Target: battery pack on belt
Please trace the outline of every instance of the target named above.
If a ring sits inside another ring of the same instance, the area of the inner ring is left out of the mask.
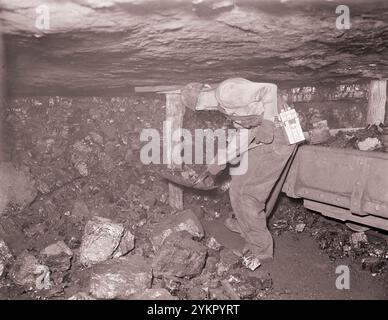
[[[289,107],[285,109],[281,109],[281,112],[279,113],[278,124],[282,127],[287,138],[290,144],[295,144],[304,141],[305,137],[302,130],[297,112],[293,109]]]

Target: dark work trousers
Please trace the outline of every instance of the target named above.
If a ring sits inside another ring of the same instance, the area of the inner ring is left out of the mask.
[[[236,218],[246,242],[246,249],[248,249],[259,258],[273,258],[273,239],[267,227],[267,222],[265,208],[265,204],[296,146],[294,145],[289,145],[281,129],[276,127],[273,143],[260,145],[244,153],[241,157],[248,157],[248,168],[245,174],[239,175],[232,175],[232,178],[229,191],[231,204]]]

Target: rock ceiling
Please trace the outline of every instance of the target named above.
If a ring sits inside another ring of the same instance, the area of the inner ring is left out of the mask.
[[[125,94],[135,86],[181,84],[192,81],[216,82],[232,76],[240,76],[259,81],[273,81],[283,86],[321,84],[347,83],[374,78],[388,78],[388,1],[366,1],[272,0],[201,0],[74,0],[70,1],[56,0],[2,0],[1,21],[4,35],[8,90],[14,94]],[[350,30],[336,29],[336,7],[340,4],[347,4],[350,10]],[[36,21],[41,17],[39,7],[44,2],[49,10],[49,29],[37,28]]]

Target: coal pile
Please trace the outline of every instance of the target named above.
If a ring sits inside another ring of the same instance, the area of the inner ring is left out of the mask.
[[[343,131],[339,131],[336,135],[331,138],[325,143],[320,145],[336,148],[353,149],[367,151],[378,151],[382,152],[384,148],[383,143],[383,130],[382,126],[373,125],[368,127],[354,131],[348,132]]]
[[[373,274],[386,274],[388,270],[388,237],[383,233],[381,234],[375,231],[358,232],[354,232],[348,228],[345,224],[326,219],[319,214],[303,207],[303,201],[282,197],[278,207],[273,217],[271,218],[269,226],[273,233],[280,235],[285,232],[291,232],[296,233],[305,232],[310,234],[317,242],[320,250],[326,253],[332,261],[348,257],[363,269],[369,271]]]
[[[140,151],[145,142],[139,139],[142,129],[149,128],[160,130],[165,119],[163,101],[156,96],[148,97],[102,98],[74,98],[52,97],[14,99],[9,102],[6,120],[14,135],[12,161],[20,171],[31,177],[33,190],[19,194],[22,205],[10,204],[0,213],[0,298],[51,299],[233,299],[262,299],[271,296],[274,280],[267,274],[256,275],[244,265],[244,261],[231,250],[222,246],[216,239],[204,232],[203,221],[220,219],[231,211],[227,190],[229,182],[226,176],[221,188],[212,192],[186,191],[184,200],[187,210],[180,212],[168,206],[168,185],[160,175],[167,166],[158,164],[144,165],[140,160]],[[270,230],[279,236],[286,232],[311,234],[330,258],[350,257],[370,273],[383,274],[386,270],[387,244],[385,239],[368,233],[357,240],[343,224],[331,224],[324,218],[304,208],[300,202],[283,197],[269,223]],[[197,117],[189,114],[190,122],[185,118],[185,127],[192,129],[204,127],[219,128],[229,125],[223,116],[212,120],[201,112]],[[195,179],[201,173],[205,165],[184,167],[179,174],[184,178]],[[357,140],[365,137],[359,133]]]
[[[212,237],[204,233],[200,219],[214,220],[231,210],[225,187],[212,193],[185,192],[185,203],[189,210],[178,212],[168,206],[168,186],[159,174],[167,167],[159,164],[144,165],[140,160],[140,150],[145,143],[139,140],[143,128],[161,129],[165,116],[162,100],[154,97],[92,98],[43,97],[12,99],[9,103],[6,121],[14,134],[12,162],[31,176],[33,191],[23,198],[27,203],[22,206],[8,205],[0,214],[0,297],[6,299],[18,298],[33,299],[79,299],[84,300],[112,298],[117,299],[229,299],[234,297],[256,299],[269,290],[269,280],[257,280],[261,285],[255,288],[245,276],[246,269],[235,255],[226,259],[225,249]],[[189,123],[195,127],[219,126],[208,119],[203,123],[203,113]],[[182,173],[197,176],[206,166],[202,165],[191,169],[184,167]],[[227,278],[233,273],[236,281]]]

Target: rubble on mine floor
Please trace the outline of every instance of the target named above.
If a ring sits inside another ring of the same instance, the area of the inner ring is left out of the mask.
[[[380,263],[379,273],[386,272],[388,265],[388,243],[386,237],[376,232],[369,231],[365,232],[354,232],[343,224],[336,223],[330,220],[325,219],[319,215],[304,208],[301,202],[293,200],[283,197],[277,211],[270,224],[270,229],[277,234],[284,232],[307,232],[317,241],[320,249],[327,253],[331,261],[345,257],[349,257],[361,265],[363,260],[374,256]],[[300,225],[305,225],[302,231]]]
[[[88,101],[59,98],[44,98],[45,108],[34,99],[14,100],[7,118],[15,127],[15,144],[14,161],[18,167],[28,168],[36,187],[37,192],[27,192],[21,201],[22,206],[12,205],[5,208],[0,216],[0,297],[7,299],[17,298],[36,299],[75,299],[83,300],[113,298],[122,299],[262,299],[270,295],[275,280],[269,275],[253,278],[241,259],[230,249],[221,245],[218,239],[204,231],[202,221],[216,221],[228,215],[231,210],[226,187],[213,193],[189,192],[185,194],[186,211],[180,212],[169,207],[166,182],[158,176],[162,168],[156,165],[146,166],[138,162],[140,146],[138,136],[142,127],[160,127],[160,101],[136,99],[96,99],[91,106]],[[343,257],[349,257],[362,268],[374,274],[383,274],[387,272],[388,247],[386,238],[376,233],[367,232],[356,239],[345,225],[334,223],[304,208],[300,202],[283,197],[269,223],[270,231],[277,235],[287,232],[298,234],[310,234],[318,243],[320,248],[334,260]],[[28,126],[32,131],[27,135],[17,126]]]
[[[42,299],[56,299],[60,298],[79,299],[145,299],[149,298],[176,299],[262,299],[271,294],[274,279],[267,275],[256,278],[248,275],[248,266],[244,266],[244,261],[228,248],[214,246],[214,237],[203,233],[200,221],[192,211],[153,213],[157,204],[153,204],[146,211],[146,222],[140,228],[136,223],[114,222],[106,218],[91,218],[81,221],[71,220],[71,216],[63,216],[69,224],[65,228],[75,227],[71,235],[65,234],[64,225],[45,227],[45,233],[51,233],[64,239],[47,245],[37,241],[43,235],[35,232],[24,237],[32,241],[27,251],[12,253],[4,241],[2,242],[1,261],[5,267],[1,280],[0,295],[11,297],[19,293],[23,297]],[[386,240],[375,233],[353,233],[343,225],[327,221],[320,216],[307,210],[299,202],[283,197],[269,225],[272,232],[279,235],[285,232],[310,234],[319,243],[319,248],[329,255],[332,260],[348,257],[354,260],[362,269],[375,274],[384,274],[387,270],[388,246]],[[114,254],[126,238],[126,230],[130,231],[130,250],[119,257]],[[152,242],[162,233],[163,226],[166,236],[157,247]],[[174,222],[179,228],[163,222],[181,214],[181,219]],[[87,246],[93,248],[86,253],[93,254],[93,258],[83,258]],[[94,252],[93,245],[104,253]],[[187,228],[181,225],[186,221],[190,221]],[[212,210],[210,202],[207,210]]]

